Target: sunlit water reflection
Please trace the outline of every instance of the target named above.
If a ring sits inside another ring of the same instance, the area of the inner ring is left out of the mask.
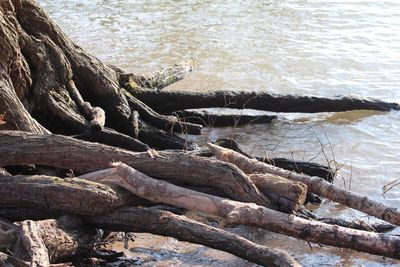
[[[77,0],[62,1],[38,0],[69,36],[86,49],[106,62],[130,71],[145,72],[173,64],[189,57],[197,58],[197,71],[174,86],[174,90],[195,90],[199,91],[224,89],[268,91],[278,93],[292,93],[331,96],[342,94],[373,97],[400,103],[400,1],[307,1],[303,0],[271,1],[173,1],[95,0],[91,1]],[[211,141],[219,136],[234,136],[246,149],[257,155],[283,156],[301,160],[313,160],[322,163],[336,163],[341,166],[336,183],[396,207],[400,207],[400,187],[395,187],[383,197],[382,188],[386,183],[400,176],[398,157],[400,153],[400,141],[398,137],[400,118],[400,112],[385,112],[355,111],[332,114],[289,114],[270,125],[252,125],[235,129],[229,128],[215,129],[196,140],[204,140],[206,135]],[[259,234],[256,241],[287,249],[305,265],[338,265],[342,266],[396,264],[390,260],[333,248],[310,248],[305,242]],[[366,218],[361,214],[330,203],[324,203],[316,212],[323,215]]]

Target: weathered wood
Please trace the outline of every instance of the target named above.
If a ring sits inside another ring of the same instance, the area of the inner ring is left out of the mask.
[[[172,114],[175,115],[183,121],[186,122],[194,123],[209,127],[215,127],[238,126],[248,124],[262,124],[269,123],[278,118],[276,115],[247,115],[241,114],[237,115],[231,114],[226,114],[212,113],[205,110],[184,110],[182,111],[177,111]]]
[[[183,241],[200,244],[216,249],[228,252],[239,257],[264,266],[300,266],[286,252],[257,244],[239,236],[223,230],[209,226],[187,218],[183,216],[176,215],[171,212],[139,207],[121,208],[106,215],[86,217],[86,221],[93,226],[114,231],[137,232],[144,232],[173,237]]]
[[[278,207],[280,211],[291,212],[297,211],[300,206],[304,204],[306,199],[307,193],[307,187],[304,183],[296,181],[289,180],[279,176],[270,174],[258,173],[254,173],[248,175],[250,179],[264,195],[265,195]]]
[[[154,179],[122,163],[114,163],[112,168],[102,170],[82,176],[81,178],[88,179],[93,181],[114,184],[123,187],[136,195],[152,201],[165,203],[184,208],[218,216],[226,219],[228,223],[237,224],[242,224],[264,228],[269,230],[303,239],[304,240],[329,245],[353,249],[358,251],[400,259],[400,237],[392,235],[388,235],[351,229],[334,225],[330,225],[315,221],[303,219],[295,216],[286,214],[251,203],[247,203],[239,202],[201,193],[173,185],[172,184]]]
[[[239,91],[219,91],[203,93],[197,92],[182,91],[148,90],[145,89],[132,92],[132,95],[160,113],[165,114],[169,114],[175,111],[190,109],[219,107],[224,108],[235,108],[242,109],[244,108],[277,112],[305,112],[309,113],[322,112],[334,112],[363,109],[384,111],[399,110],[400,108],[399,103],[390,103],[375,99],[361,99],[348,96],[335,98],[308,96],[275,94],[263,92]]]
[[[0,166],[14,165],[30,163],[70,169],[85,173],[108,167],[111,162],[121,161],[147,174],[162,178],[186,182],[195,185],[212,186],[218,188],[234,199],[246,202],[252,202],[271,207],[275,207],[255,186],[243,172],[233,165],[216,160],[195,156],[179,151],[158,151],[154,153],[143,152],[137,153],[100,144],[87,142],[59,135],[39,135],[21,132],[0,131]]]
[[[252,173],[257,172],[274,174],[293,180],[302,182],[307,185],[308,191],[329,199],[339,203],[358,210],[381,219],[393,224],[400,226],[400,212],[397,208],[391,207],[370,198],[336,186],[319,177],[314,177],[289,171],[258,161],[254,159],[250,159],[234,151],[217,146],[212,144],[208,144],[209,149],[213,152],[218,159],[232,163],[237,166],[246,173]]]

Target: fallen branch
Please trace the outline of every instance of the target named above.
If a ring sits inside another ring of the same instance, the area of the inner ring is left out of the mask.
[[[268,248],[268,247],[256,244],[244,238],[226,231],[209,226],[187,218],[183,216],[176,215],[170,212],[138,207],[131,207],[127,208],[122,208],[107,214],[99,216],[86,217],[86,221],[93,226],[114,231],[135,232],[146,232],[154,234],[173,237],[183,241],[200,244],[216,249],[228,252],[239,257],[264,266],[300,266],[287,253],[281,250]]]
[[[257,172],[274,174],[293,180],[300,181],[307,185],[308,191],[327,198],[331,200],[363,212],[381,219],[393,224],[400,226],[400,213],[398,209],[390,207],[384,204],[369,198],[336,186],[319,177],[314,177],[289,171],[258,161],[254,159],[250,159],[234,151],[217,146],[212,144],[208,144],[209,149],[213,152],[218,159],[235,164],[237,166],[246,173],[252,173]]]
[[[122,163],[113,163],[114,168],[106,169],[94,172],[80,177],[94,181],[113,184],[122,186],[136,195],[154,202],[161,202],[184,208],[189,210],[193,210],[221,217],[226,219],[228,223],[235,224],[242,224],[264,228],[273,231],[300,238],[304,240],[329,245],[354,249],[358,251],[400,259],[400,238],[395,236],[380,234],[324,224],[320,222],[308,220],[269,209],[255,204],[238,202],[194,191],[176,186],[166,182],[154,179]]]

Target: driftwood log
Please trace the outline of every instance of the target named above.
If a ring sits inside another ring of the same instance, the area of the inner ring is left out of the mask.
[[[242,224],[259,227],[300,238],[304,240],[315,242],[322,244],[350,248],[359,251],[400,259],[400,238],[396,236],[387,235],[351,229],[334,225],[330,225],[315,221],[306,220],[295,216],[282,213],[251,203],[245,203],[229,200],[179,187],[172,184],[154,179],[122,163],[114,163],[112,168],[102,170],[94,172],[81,176],[80,178],[98,182],[107,183],[121,186],[138,196],[154,202],[161,202],[184,208],[190,210],[194,210],[221,217],[226,219],[230,224]]]

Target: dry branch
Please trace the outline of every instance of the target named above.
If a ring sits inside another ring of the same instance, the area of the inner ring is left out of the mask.
[[[136,195],[155,202],[161,202],[184,208],[218,216],[226,219],[228,223],[237,224],[242,224],[264,228],[273,231],[293,236],[308,241],[329,245],[354,249],[358,251],[400,259],[400,238],[395,236],[380,234],[324,224],[320,222],[308,220],[276,211],[251,203],[244,203],[230,200],[194,191],[176,186],[166,182],[154,179],[122,163],[115,163],[113,168],[102,170],[85,175],[81,177],[87,179],[98,182],[108,183],[122,186]]]
[[[254,159],[250,159],[234,151],[217,146],[209,143],[208,146],[218,159],[235,164],[237,166],[246,173],[252,173],[257,172],[274,174],[293,180],[302,182],[307,185],[308,191],[327,198],[339,203],[358,210],[386,221],[393,224],[400,226],[400,212],[397,208],[390,207],[384,204],[369,198],[336,186],[319,177],[314,177],[289,171],[258,161]]]

